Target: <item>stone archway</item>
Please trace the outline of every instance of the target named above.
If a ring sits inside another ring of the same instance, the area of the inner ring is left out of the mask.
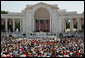
[[[35,27],[36,28],[34,28],[36,32],[42,31],[45,32],[49,32],[50,30],[50,20],[49,11],[47,9],[43,8],[39,8],[35,11],[34,15]]]

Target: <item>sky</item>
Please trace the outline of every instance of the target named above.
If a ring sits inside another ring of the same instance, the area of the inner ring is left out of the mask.
[[[40,2],[43,2],[49,4],[57,4],[60,10],[61,9],[66,9],[66,11],[70,12],[74,11],[73,12],[77,11],[75,12],[80,13],[84,12],[84,1],[1,1],[1,10],[3,10],[11,12],[20,12],[26,8],[26,5],[32,5],[36,4]]]

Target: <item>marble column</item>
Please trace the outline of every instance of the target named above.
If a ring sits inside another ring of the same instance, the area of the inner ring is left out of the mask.
[[[63,19],[63,30],[65,33],[66,27],[66,19],[67,18]]]
[[[7,24],[8,20],[6,17],[5,22],[5,30],[7,33],[8,29],[8,22]]]
[[[18,19],[20,20],[20,32],[22,32],[22,19]]]
[[[73,18],[70,18],[70,31],[73,31]]]
[[[32,23],[31,26],[33,30],[31,31],[35,31],[35,22],[34,15],[31,22]]]
[[[77,23],[78,21],[77,28],[78,26],[77,31],[81,30],[80,18],[77,18]]]
[[[51,22],[52,20],[50,16],[50,32],[52,32],[51,27]]]
[[[15,32],[15,19],[13,19],[13,32]]]

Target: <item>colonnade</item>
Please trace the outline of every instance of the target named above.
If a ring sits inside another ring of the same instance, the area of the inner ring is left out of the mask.
[[[73,20],[74,19],[75,19],[77,23],[77,31],[83,30],[82,29],[82,23],[84,26],[84,18],[68,18],[69,19],[66,18],[64,19],[63,20],[63,31],[67,30],[66,29],[66,19],[69,20],[70,20],[70,31],[73,31],[74,26],[73,28],[74,25]],[[83,21],[80,20],[82,19]]]
[[[20,20],[20,31],[22,31],[22,19],[16,18],[0,18],[5,20],[5,31],[8,32],[9,31],[8,28],[8,19],[11,19],[12,20],[13,32],[17,31],[15,29],[16,25],[15,27],[15,20]]]

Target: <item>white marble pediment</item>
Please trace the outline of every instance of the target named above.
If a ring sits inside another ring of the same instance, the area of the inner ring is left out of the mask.
[[[40,6],[45,6],[48,7],[46,6],[54,8],[59,9],[57,5],[56,7],[53,5],[51,5],[41,2],[39,3],[38,3],[34,5],[27,5],[26,9],[27,8],[32,8]]]

